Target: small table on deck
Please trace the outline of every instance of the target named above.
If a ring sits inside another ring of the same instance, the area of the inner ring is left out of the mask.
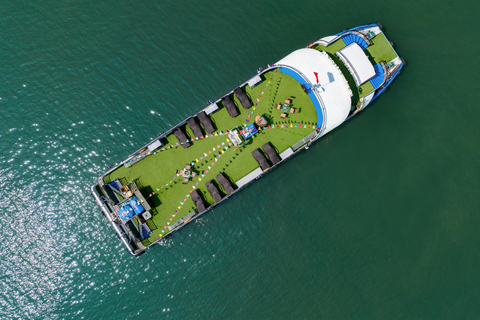
[[[289,104],[285,103],[281,105],[280,110],[285,113],[288,113],[289,112],[291,107],[290,106]]]
[[[184,168],[182,174],[183,177],[186,178],[190,178],[191,176],[191,170],[186,170],[188,169]]]

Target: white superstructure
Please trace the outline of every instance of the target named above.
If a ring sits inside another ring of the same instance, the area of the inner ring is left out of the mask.
[[[360,46],[356,43],[352,43],[346,47],[342,49],[336,54],[344,63],[350,72],[353,77],[357,87],[364,83],[370,79],[375,75],[375,71],[373,67],[368,58]]]
[[[291,67],[307,79],[311,88],[315,91],[316,95],[324,109],[316,112],[323,112],[324,128],[324,134],[341,124],[348,116],[351,108],[352,100],[351,102],[352,93],[346,79],[338,67],[330,57],[324,52],[308,48],[304,48],[295,51],[279,61],[276,65]]]

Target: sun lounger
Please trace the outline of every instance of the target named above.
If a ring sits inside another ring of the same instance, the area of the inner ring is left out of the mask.
[[[263,154],[257,149],[256,148],[253,152],[252,150],[252,155],[259,164],[262,170],[264,171],[270,168],[270,166],[267,160]]]
[[[190,143],[188,141],[188,139],[183,131],[179,128],[177,128],[174,133],[177,138],[182,145],[184,149],[188,148],[190,145]]]
[[[194,202],[200,201],[202,200],[197,190],[193,190],[191,194],[191,197]]]
[[[268,141],[267,143],[262,146],[262,148],[267,155],[271,162],[274,164],[278,163],[280,160],[280,159],[277,153],[270,144]]]
[[[208,134],[212,134],[215,130],[209,117],[205,112],[202,112],[198,114],[198,117],[203,125],[203,126],[205,130]]]
[[[197,122],[196,123],[195,118],[190,118],[185,122],[187,122],[191,129],[192,129],[194,136],[199,138],[202,136],[203,136],[201,129]]]
[[[216,180],[221,184],[227,193],[229,195],[233,193],[234,191],[234,190],[232,186],[228,180],[223,174],[224,173],[221,173],[216,176]]]
[[[240,101],[242,105],[245,109],[249,109],[252,105],[252,104],[243,90],[239,87],[234,90],[234,91],[237,97]]]
[[[233,118],[239,115],[239,113],[235,105],[228,95],[222,98],[222,101],[230,116]]]
[[[199,213],[200,213],[206,210],[203,200],[196,189],[191,193],[191,197],[193,201],[196,206]]]
[[[205,184],[207,188],[207,189],[214,199],[215,202],[217,202],[221,201],[222,197],[219,191],[213,182],[213,180],[210,180]]]
[[[205,205],[203,201],[200,201],[196,203],[195,204],[199,213],[201,213],[205,211],[206,209]]]

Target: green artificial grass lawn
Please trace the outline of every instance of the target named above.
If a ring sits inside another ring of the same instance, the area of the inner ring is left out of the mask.
[[[367,95],[373,91],[374,91],[373,85],[369,82],[371,81],[367,81],[359,87],[359,97],[361,98]]]
[[[325,51],[331,54],[335,54],[340,50],[347,46],[346,45],[344,41],[340,38],[333,43],[328,45],[327,47],[321,46],[323,45],[318,45],[315,47],[316,49],[321,51]]]
[[[382,61],[388,62],[392,60],[397,57],[397,55],[386,38],[383,33],[381,33],[371,39],[372,43],[366,50],[372,57],[375,61],[376,64]]]
[[[147,197],[154,191],[156,193],[149,200],[152,206],[152,218],[147,222],[154,233],[142,243],[146,246],[170,231],[164,227],[172,224],[195,208],[189,194],[194,188],[202,194],[205,201],[211,204],[215,203],[206,189],[205,183],[215,178],[221,171],[234,182],[260,166],[250,153],[268,142],[280,153],[302,139],[314,130],[317,118],[316,110],[308,95],[304,93],[299,83],[291,77],[275,69],[263,75],[263,81],[252,89],[248,85],[244,88],[252,103],[258,103],[246,111],[234,95],[230,95],[240,113],[237,117],[231,118],[225,108],[219,103],[220,110],[209,116],[217,129],[214,136],[193,141],[187,150],[177,144],[177,138],[172,134],[166,137],[168,141],[161,150],[146,157],[129,168],[123,166],[103,178],[107,183],[117,178],[128,181],[136,180],[138,185],[145,188],[143,193]],[[262,115],[267,119],[270,129],[261,130],[244,145],[238,149],[229,145],[225,131],[235,127],[253,123],[256,115]],[[199,175],[182,185],[182,177],[176,177],[176,171],[184,168],[185,164],[194,162],[193,170]],[[289,96],[292,101],[291,105],[300,112],[288,115],[285,119],[280,118],[281,112],[274,107],[283,101]],[[186,132],[189,137],[194,137],[187,125]],[[219,184],[221,192],[225,193]]]

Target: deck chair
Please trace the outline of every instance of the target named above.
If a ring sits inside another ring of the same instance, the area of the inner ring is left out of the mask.
[[[265,171],[270,168],[270,166],[267,160],[263,154],[258,150],[260,149],[256,149],[251,152],[252,155],[258,163],[263,171]]]
[[[193,191],[191,194],[191,198],[197,208],[198,212],[200,213],[206,210],[205,205],[200,195],[197,190],[193,190]]]
[[[245,109],[249,109],[252,105],[252,104],[243,90],[239,87],[234,90],[235,94],[239,100],[242,105]]]
[[[205,129],[205,130],[208,134],[212,134],[215,130],[209,117],[203,110],[202,112],[198,114],[198,117],[203,125]]]
[[[262,146],[262,148],[267,155],[270,160],[273,164],[275,164],[281,161],[277,153],[274,149],[270,144],[269,141]]]
[[[237,117],[239,114],[238,110],[237,110],[235,105],[228,95],[222,98],[222,102],[227,110],[227,111],[232,118]]]
[[[177,138],[179,142],[185,150],[187,148],[190,146],[190,142],[189,144],[188,139],[184,132],[183,132],[181,128],[177,128],[174,132],[174,133]]]
[[[195,137],[199,138],[203,135],[199,125],[198,124],[195,120],[194,118],[190,118],[187,120],[186,121],[190,127]]]
[[[216,177],[216,179],[223,187],[227,193],[229,195],[233,193],[234,191],[234,190],[231,184],[226,178],[223,174],[224,173],[219,173]]]
[[[205,184],[206,187],[209,192],[212,196],[215,202],[217,202],[221,201],[222,197],[219,191],[213,182],[213,180],[211,180]]]

